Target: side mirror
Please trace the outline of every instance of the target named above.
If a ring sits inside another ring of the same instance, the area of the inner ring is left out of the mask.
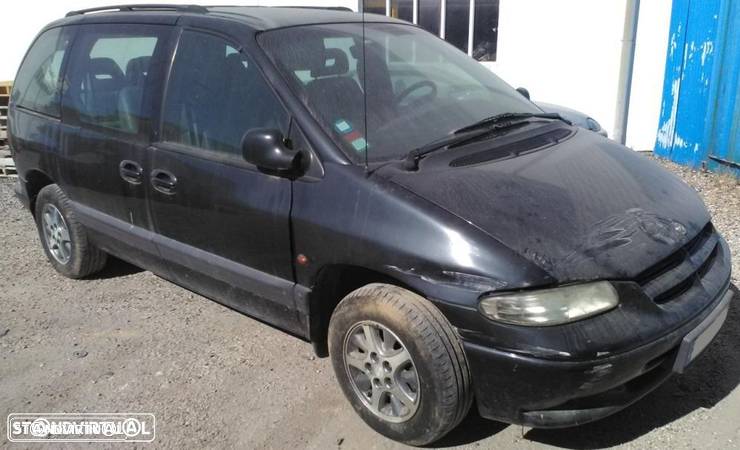
[[[529,91],[525,88],[524,87],[520,87],[516,89],[519,93],[527,99],[530,100],[530,95]]]
[[[247,132],[242,139],[242,151],[243,157],[246,161],[255,165],[260,169],[270,172],[275,172],[282,175],[293,174],[301,168],[302,158],[302,152],[288,148],[281,132],[275,129],[254,129]]]

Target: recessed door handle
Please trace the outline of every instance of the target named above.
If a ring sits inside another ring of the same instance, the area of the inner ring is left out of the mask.
[[[119,174],[123,180],[131,184],[138,185],[142,183],[142,178],[143,170],[141,166],[137,162],[128,160],[122,160],[119,165]]]
[[[151,172],[150,180],[154,189],[164,194],[171,195],[175,193],[175,189],[177,184],[177,179],[175,175],[165,170],[160,169],[156,169]]]

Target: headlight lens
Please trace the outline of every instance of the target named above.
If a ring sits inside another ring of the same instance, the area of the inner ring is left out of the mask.
[[[528,326],[545,326],[556,325],[571,322],[595,315],[611,309],[617,306],[619,301],[618,294],[610,282],[598,282],[568,286],[558,288],[493,295],[483,298],[478,305],[482,314],[493,320],[505,323]]]

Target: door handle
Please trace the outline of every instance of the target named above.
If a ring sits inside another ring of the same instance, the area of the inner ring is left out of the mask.
[[[128,160],[122,160],[119,165],[119,173],[122,179],[129,183],[134,185],[138,185],[142,183],[142,178],[143,170],[141,166],[137,162]]]
[[[177,183],[177,179],[175,175],[165,170],[157,169],[151,171],[150,180],[154,189],[164,194],[169,195],[173,195],[175,192],[175,188]]]

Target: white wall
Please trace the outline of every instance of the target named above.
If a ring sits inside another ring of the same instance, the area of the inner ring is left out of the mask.
[[[527,87],[534,100],[564,105],[584,112],[597,119],[608,132],[613,135],[625,0],[500,0],[499,34],[497,61],[488,65],[511,85]],[[641,4],[627,140],[627,144],[636,149],[652,149],[655,142],[661,100],[671,6],[671,0],[643,0]]]
[[[489,64],[496,73],[515,87],[522,86],[529,88],[533,99],[559,104],[583,111],[596,119],[613,135],[618,74],[625,0],[500,0],[499,36],[497,62]],[[652,149],[655,141],[661,97],[671,5],[671,0],[642,0],[641,5],[627,142],[634,149]],[[0,80],[12,79],[29,44],[40,28],[71,10],[108,4],[123,3],[129,0],[82,0],[60,1],[6,0],[2,10],[4,41],[0,51]],[[240,3],[256,5],[296,5],[357,7],[357,0],[250,0]],[[223,0],[194,0],[200,4],[225,4]],[[188,3],[188,0],[152,0],[157,3]]]
[[[638,31],[634,74],[632,88],[632,100],[630,104],[630,112],[629,125],[627,136],[627,144],[636,149],[653,149],[655,144],[662,100],[663,85],[669,32],[672,0],[642,0],[640,8],[641,17],[638,26]]]

